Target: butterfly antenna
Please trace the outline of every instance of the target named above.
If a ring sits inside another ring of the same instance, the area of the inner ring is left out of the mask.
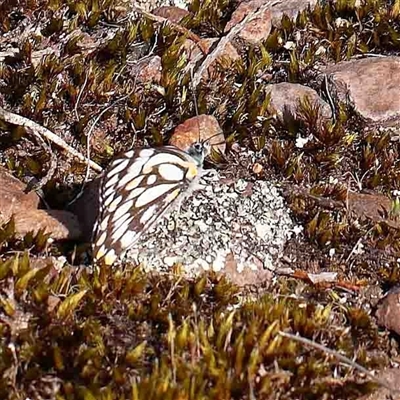
[[[192,88],[192,93],[194,104],[196,117],[199,117],[198,105],[196,95],[196,89],[193,84],[194,79],[193,72],[193,68],[190,69],[191,79],[190,83]],[[198,128],[198,141],[200,144],[201,140],[200,123],[199,118],[197,118]]]

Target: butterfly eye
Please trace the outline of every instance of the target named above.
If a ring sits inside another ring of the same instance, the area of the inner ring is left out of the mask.
[[[201,153],[203,150],[203,145],[200,143],[196,143],[195,142],[194,147],[196,151],[196,152]]]

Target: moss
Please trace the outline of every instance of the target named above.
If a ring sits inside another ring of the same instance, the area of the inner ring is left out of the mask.
[[[277,392],[283,394],[289,390],[294,398],[315,398],[328,393],[352,398],[371,387],[369,383],[348,375],[347,369],[320,351],[305,348],[300,344],[279,336],[279,330],[295,332],[321,342],[352,357],[360,349],[377,349],[381,341],[374,331],[366,333],[370,326],[370,317],[359,309],[349,310],[349,327],[362,330],[363,334],[352,335],[347,326],[337,322],[347,314],[303,299],[277,299],[271,294],[264,295],[255,302],[244,298],[238,305],[239,290],[222,279],[209,275],[187,282],[171,277],[154,278],[126,265],[124,270],[102,271],[91,274],[68,267],[57,273],[50,272],[51,266],[31,270],[28,256],[9,259],[0,269],[2,273],[0,285],[4,294],[1,303],[2,320],[0,327],[2,333],[1,370],[5,379],[1,381],[0,390],[3,395],[13,389],[31,397],[33,387],[38,391],[51,390],[52,383],[60,382],[59,398],[81,397],[86,392],[95,397],[107,391],[114,398],[128,398],[135,392],[139,399],[148,396],[155,399],[167,396],[206,398],[244,398],[249,391],[270,398]],[[334,368],[337,376],[336,383],[328,386],[317,383],[330,377]],[[10,353],[10,343],[16,346],[16,359]],[[366,366],[373,361],[363,358],[362,362]],[[12,380],[17,375],[17,383]]]

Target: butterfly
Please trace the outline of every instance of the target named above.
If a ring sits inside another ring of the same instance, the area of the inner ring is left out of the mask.
[[[190,194],[192,190],[198,188],[198,182],[204,173],[203,164],[204,160],[211,152],[210,138],[205,141],[199,141],[193,144],[185,151],[173,146],[164,146],[156,148],[141,148],[129,151],[114,160],[103,174],[100,184],[99,195],[99,214],[93,232],[93,258],[96,263],[111,265],[119,259],[123,258],[126,252],[157,222]]]

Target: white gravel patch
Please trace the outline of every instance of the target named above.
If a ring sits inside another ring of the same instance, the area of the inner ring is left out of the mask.
[[[204,188],[191,194],[183,203],[179,211],[173,211],[169,216],[165,217],[145,235],[141,239],[127,254],[127,259],[141,265],[147,270],[168,271],[174,265],[179,264],[187,274],[194,275],[207,270],[221,271],[225,269],[227,257],[235,259],[237,272],[241,272],[246,268],[253,270],[260,270],[266,268],[273,270],[276,259],[281,256],[285,244],[293,234],[295,227],[283,198],[274,184],[264,181],[249,182],[242,180],[230,183],[222,183],[218,172],[212,171],[200,181]]]

